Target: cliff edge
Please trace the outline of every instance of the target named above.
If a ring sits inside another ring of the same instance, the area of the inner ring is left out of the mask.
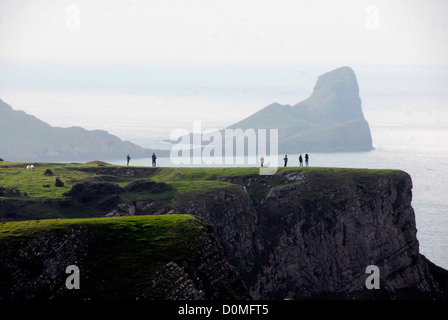
[[[7,299],[60,297],[53,284],[59,283],[67,264],[80,264],[85,275],[83,297],[99,297],[103,299],[230,299],[234,298],[283,300],[288,299],[429,299],[446,300],[448,291],[448,271],[433,264],[420,253],[414,211],[412,207],[412,179],[407,173],[397,170],[322,168],[281,168],[272,176],[258,175],[258,168],[129,168],[106,165],[40,164],[35,172],[20,171],[12,164],[2,164],[5,183],[15,175],[25,174],[36,179],[49,179],[41,173],[48,167],[53,168],[66,183],[58,198],[42,200],[48,188],[39,193],[26,184],[18,186],[20,193],[0,196],[0,216],[4,219],[0,226],[0,298]],[[88,201],[81,201],[73,195],[82,182],[70,180],[75,174],[84,178],[92,188],[107,183],[108,188],[120,182],[123,191],[115,194],[89,193]],[[367,289],[367,266],[377,266],[378,289]],[[28,220],[31,212],[39,212],[46,217],[75,217],[84,219],[36,220],[11,222],[6,219]],[[115,209],[128,217],[104,218]]]

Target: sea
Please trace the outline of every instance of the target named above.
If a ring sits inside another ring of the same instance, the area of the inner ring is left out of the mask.
[[[101,129],[146,148],[170,149],[173,145],[169,140],[172,133],[180,128],[192,132],[194,123],[200,122],[203,129],[221,129],[246,117],[274,102],[293,105],[310,96],[318,76],[339,66],[335,65],[245,64],[216,65],[204,63],[189,65],[164,64],[147,66],[84,66],[84,73],[91,75],[83,79],[83,66],[64,66],[60,72],[44,70],[23,67],[9,68],[0,78],[0,98],[17,110],[22,110],[52,125],[61,127],[80,126],[89,130]],[[370,126],[374,150],[366,152],[322,153],[310,153],[310,166],[321,167],[400,169],[409,173],[413,182],[413,206],[415,213],[420,252],[437,265],[448,268],[448,66],[370,65],[351,65],[357,77],[364,115]],[[151,159],[131,159],[131,166],[151,166]],[[93,159],[121,165],[126,165],[126,154],[120,159]],[[157,159],[157,166],[176,166],[169,157]],[[298,166],[298,154],[289,154],[289,166]],[[234,162],[234,166],[252,166],[255,164]],[[283,155],[278,155],[278,162],[281,166]]]

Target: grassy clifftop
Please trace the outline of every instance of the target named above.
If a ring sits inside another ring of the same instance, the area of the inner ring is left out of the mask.
[[[301,168],[295,167],[279,168],[277,174],[270,176],[259,176],[259,168],[254,167],[224,168],[157,168],[117,166],[98,161],[82,164],[40,163],[35,164],[35,170],[26,170],[28,163],[0,162],[0,221],[23,220],[53,218],[102,217],[121,203],[132,203],[141,202],[143,207],[152,209],[138,209],[135,214],[165,213],[183,200],[195,198],[203,194],[221,190],[241,189],[244,184],[241,180],[246,180],[256,177],[274,187],[295,183],[288,175],[305,175],[322,185],[355,178],[368,182],[370,177],[387,176],[401,175],[402,171],[392,170],[346,169],[338,168]],[[248,185],[245,190],[254,196],[263,195],[267,190],[264,183]],[[153,189],[141,186],[149,182],[154,184]],[[56,178],[63,182],[63,186],[55,186]],[[71,192],[74,186],[78,193],[79,198]]]

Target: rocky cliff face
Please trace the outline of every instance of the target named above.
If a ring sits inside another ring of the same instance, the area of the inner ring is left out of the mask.
[[[448,272],[434,265],[420,254],[414,212],[411,205],[412,195],[412,181],[407,173],[395,170],[377,170],[314,168],[292,169],[286,168],[271,177],[254,174],[209,176],[230,183],[226,186],[203,192],[180,195],[167,202],[159,200],[137,200],[117,204],[132,209],[132,213],[145,215],[102,219],[102,227],[96,226],[96,219],[81,219],[78,227],[51,234],[29,232],[27,237],[11,236],[11,230],[3,231],[0,225],[0,300],[65,298],[67,293],[64,289],[65,266],[76,263],[83,271],[83,289],[77,299],[110,298],[110,293],[117,292],[120,299],[226,299],[230,298],[255,299],[371,299],[375,298],[390,299],[446,299],[448,290]],[[378,266],[380,289],[367,290],[366,285],[366,268],[371,265]],[[138,181],[122,189],[153,190],[154,183],[142,183]],[[44,224],[43,220],[31,222],[37,226]],[[179,223],[167,224],[172,219]]]
[[[329,296],[348,298],[370,298],[380,295],[387,298],[420,297],[439,297],[443,291],[433,277],[424,258],[419,253],[419,244],[417,239],[414,212],[411,206],[412,179],[405,172],[393,171],[387,174],[373,174],[360,171],[348,171],[341,174],[283,173],[280,177],[290,182],[279,186],[274,185],[279,182],[271,177],[256,176],[243,178],[238,181],[241,187],[232,191],[224,190],[211,194],[205,199],[196,199],[181,205],[179,211],[194,212],[210,220],[230,262],[239,270],[254,299],[296,299]],[[367,276],[366,267],[370,265],[378,266],[380,273],[380,290],[367,290],[365,284]]]

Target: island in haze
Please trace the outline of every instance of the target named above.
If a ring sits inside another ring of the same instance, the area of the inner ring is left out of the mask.
[[[345,66],[326,73],[319,76],[310,97],[292,106],[273,103],[269,105],[252,115],[228,127],[228,129],[278,129],[278,149],[280,153],[319,152],[345,152],[368,151],[373,149],[370,129],[368,123],[364,118],[356,75],[350,67]]]
[[[126,154],[130,153],[133,157],[138,158],[149,157],[154,150],[145,149],[135,144],[128,141],[123,141],[118,137],[103,130],[95,130],[91,131],[80,127],[72,127],[68,128],[54,127],[39,119],[22,111],[15,110],[9,105],[0,99],[0,157],[5,160],[16,161],[77,161],[97,159],[114,159],[125,158]]]

